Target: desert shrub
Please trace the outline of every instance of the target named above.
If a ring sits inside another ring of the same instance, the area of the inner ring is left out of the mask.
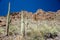
[[[32,28],[30,32],[28,32],[27,36],[30,36],[30,40],[45,40],[45,36],[46,37],[48,38],[49,37],[51,38],[54,37],[55,36],[56,37],[58,32],[59,32],[56,26],[51,26],[53,25],[49,26],[48,24],[42,24],[42,25],[35,27],[37,28]],[[33,29],[33,30],[32,31],[32,29]],[[52,36],[53,37],[51,37],[51,36]],[[47,37],[47,36],[48,36],[48,37]]]
[[[43,38],[47,36],[47,37],[53,38],[55,36],[56,38],[58,32],[59,32],[56,26],[49,26],[49,25],[45,24],[42,25],[40,28],[38,28],[42,36],[43,36]],[[48,36],[48,35],[50,35]],[[56,35],[56,36],[55,35]]]
[[[57,34],[58,31],[56,26],[49,26],[46,24],[44,24],[38,29],[45,34],[46,33],[52,33],[52,34],[56,32]]]
[[[14,25],[16,26],[13,25],[10,25],[9,29],[9,33],[12,34],[18,34],[20,31],[18,27],[19,26]]]
[[[27,39],[25,40],[44,40],[44,39],[41,34],[38,30],[31,30],[33,31],[27,32]]]
[[[0,34],[4,34],[4,28],[0,27]]]

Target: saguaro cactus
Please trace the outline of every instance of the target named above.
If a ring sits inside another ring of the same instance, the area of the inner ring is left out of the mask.
[[[9,34],[9,29],[10,17],[10,3],[9,1],[8,11],[7,18],[7,22],[6,26],[7,30],[7,37]]]
[[[24,25],[24,21],[23,14],[23,10],[21,13],[21,39],[19,40],[22,40],[24,33],[24,27],[25,29]]]

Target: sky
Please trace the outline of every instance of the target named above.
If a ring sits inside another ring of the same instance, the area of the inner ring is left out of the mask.
[[[56,11],[60,9],[60,0],[0,0],[0,16],[4,16],[7,15],[8,9],[8,3],[10,2],[11,3],[11,7],[10,12],[20,12],[21,10],[30,11],[28,12],[33,12],[33,13],[37,11],[39,9],[41,9],[47,11]]]

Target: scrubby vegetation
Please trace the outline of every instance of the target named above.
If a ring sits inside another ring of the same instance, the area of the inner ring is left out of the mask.
[[[5,33],[3,32],[5,31],[1,26],[0,29],[0,35]]]
[[[27,40],[29,39],[29,40],[44,40],[48,38],[52,38],[52,39],[58,36],[57,35],[59,31],[56,26],[48,26],[47,24],[42,24],[42,25],[37,27],[37,28],[31,29],[32,30],[27,32],[27,36],[29,36],[27,37]],[[28,37],[30,37],[28,38]]]
[[[20,28],[16,27],[18,26],[10,25],[9,30],[9,34],[12,35],[16,35],[20,33]]]

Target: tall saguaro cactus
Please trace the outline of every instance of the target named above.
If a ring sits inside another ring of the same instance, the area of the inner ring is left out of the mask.
[[[9,1],[8,11],[7,18],[7,22],[6,26],[7,30],[7,37],[9,34],[9,29],[10,17],[10,3]]]
[[[21,13],[21,40],[22,40],[24,33],[24,28],[25,30],[24,23],[23,11]]]

